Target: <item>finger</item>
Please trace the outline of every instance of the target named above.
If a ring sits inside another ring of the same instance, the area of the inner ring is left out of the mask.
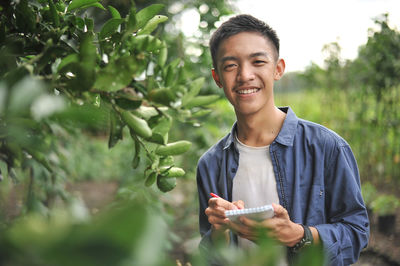
[[[205,214],[208,216],[217,216],[223,219],[226,218],[225,213],[225,209],[224,209],[220,207],[215,207],[217,208],[213,207],[214,208],[209,207],[207,209],[206,207]]]
[[[239,232],[243,234],[251,236],[255,236],[257,234],[257,230],[253,227],[249,227],[243,224],[238,221],[239,222],[234,222],[230,221],[228,225],[233,231]]]
[[[275,217],[285,218],[289,218],[289,216],[287,210],[282,206],[278,204],[272,203],[272,205],[274,209]]]
[[[216,216],[210,216],[209,215],[208,220],[211,225],[220,225],[227,226],[229,223],[230,222],[228,218],[220,218]]]
[[[244,209],[245,206],[243,201],[241,200],[236,201],[232,202],[238,209]]]
[[[212,207],[221,207],[227,210],[234,210],[238,208],[232,203],[221,198],[210,198],[208,202],[209,206]]]
[[[258,222],[248,218],[244,216],[240,216],[242,217],[239,217],[239,221],[244,225],[250,227],[259,227],[260,225],[260,223]]]

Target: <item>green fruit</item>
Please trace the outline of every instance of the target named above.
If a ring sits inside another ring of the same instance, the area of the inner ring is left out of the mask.
[[[151,90],[148,95],[148,98],[152,101],[156,103],[159,103],[164,105],[168,105],[176,99],[172,90],[168,88],[159,88],[157,89]]]
[[[157,187],[163,192],[167,192],[175,188],[176,184],[176,178],[172,177],[172,178],[161,176],[163,175],[158,175],[157,178]]]
[[[185,171],[182,168],[169,166],[164,166],[160,168],[160,174],[165,177],[181,177],[185,175]]]
[[[157,155],[162,156],[177,155],[182,154],[189,150],[192,144],[188,141],[182,140],[183,141],[179,141],[167,144],[168,145],[160,146],[158,147],[155,152]]]
[[[146,138],[150,138],[152,135],[152,131],[150,127],[148,125],[146,121],[134,115],[128,111],[122,111],[121,116],[124,121],[135,134],[141,137]]]
[[[181,177],[185,175],[185,171],[181,168],[177,167],[171,167],[167,172],[167,177]]]

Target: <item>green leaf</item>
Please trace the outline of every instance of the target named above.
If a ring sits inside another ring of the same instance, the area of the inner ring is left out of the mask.
[[[110,132],[108,146],[110,148],[114,147],[117,142],[123,138],[122,129],[123,131],[123,125],[120,120],[113,110],[110,110]]]
[[[125,45],[131,50],[135,49],[139,51],[153,52],[157,51],[161,48],[164,47],[164,43],[159,39],[151,35],[141,35],[133,37],[125,41]]]
[[[161,157],[159,161],[159,166],[162,167],[167,166],[174,165],[174,157],[172,156],[163,156],[165,157]]]
[[[123,23],[124,19],[118,18],[112,18],[106,22],[103,26],[99,34],[99,40],[102,40],[110,36],[117,31],[121,23]]]
[[[207,95],[203,96],[199,96],[195,97],[186,103],[185,107],[190,108],[207,105],[212,103],[218,100],[221,97],[218,95]]]
[[[135,151],[134,156],[132,162],[132,168],[135,169],[139,166],[140,160],[140,151],[141,147],[139,141],[134,137],[132,137],[134,139],[135,145]],[[132,131],[131,134],[133,136],[134,134]]]
[[[140,10],[136,15],[137,24],[136,25],[134,29],[134,31],[136,31],[146,25],[149,21],[152,18],[160,12],[164,7],[164,5],[162,4],[154,4]]]
[[[156,126],[152,128],[152,135],[149,141],[164,145],[167,144],[168,140],[168,133],[171,127],[172,123],[171,119],[163,116],[162,118],[158,119]]]
[[[149,92],[148,96],[149,100],[154,101],[152,102],[159,103],[164,105],[168,105],[175,100],[175,96],[173,92],[170,88],[159,88]]]
[[[160,67],[163,67],[165,64],[167,60],[168,54],[168,48],[167,48],[165,43],[164,42],[164,47],[161,48],[158,56],[158,60],[157,62]]]
[[[72,63],[76,63],[79,62],[79,55],[77,54],[69,54],[69,55],[63,58],[57,67],[57,72],[59,72],[63,70],[63,68]]]
[[[94,3],[92,4],[86,5],[82,7],[81,8],[81,9],[85,9],[91,7],[95,7],[99,8],[103,10],[106,10],[102,4],[98,3]]]
[[[146,178],[145,183],[146,186],[148,187],[155,183],[155,182],[157,178],[157,173],[152,171],[153,172],[150,172]]]
[[[110,12],[112,17],[115,18],[116,18],[120,19],[121,17],[121,16],[118,10],[112,6],[110,5],[109,4],[108,8]]]
[[[204,116],[209,114],[213,111],[209,109],[202,109],[198,111],[193,113],[191,116],[192,118],[196,118]]]
[[[94,23],[93,19],[87,18],[84,19],[85,23],[86,27],[87,27],[87,31],[92,32],[94,28]]]
[[[162,23],[168,20],[168,17],[161,15],[157,15],[148,21],[148,22],[144,27],[143,29],[138,32],[138,35],[149,34],[153,32],[157,27],[159,23]]]
[[[185,106],[189,101],[193,99],[193,97],[197,96],[201,89],[205,81],[205,78],[203,77],[197,79],[192,82],[191,83],[187,93],[182,97],[182,106]]]
[[[30,5],[28,5],[28,1],[26,0],[22,0],[17,2],[18,3],[15,8],[15,20],[17,25],[17,29],[21,30],[24,32],[34,32],[36,29],[37,24],[36,21],[36,15]]]
[[[136,96],[131,95],[127,94],[120,94],[114,97],[114,99],[116,104],[120,107],[126,110],[134,110],[140,107],[142,102],[142,99]]]
[[[67,11],[71,11],[76,9],[78,8],[82,8],[89,5],[94,4],[100,1],[98,0],[73,0],[69,5],[67,9]]]
[[[50,10],[52,20],[55,27],[59,27],[60,23],[60,22],[56,7],[53,1],[54,0],[48,0],[48,2]]]
[[[81,64],[85,67],[90,71],[93,71],[96,63],[97,50],[96,47],[93,42],[93,35],[89,33],[85,34],[81,43],[79,51],[80,53],[80,58]]]
[[[138,64],[134,56],[126,56],[125,57],[121,57],[116,60],[111,62],[104,68],[100,70],[97,77],[94,87],[100,90],[107,91],[116,91],[121,89],[127,86],[132,80],[138,68]]]
[[[136,15],[136,7],[133,1],[132,0],[132,5],[130,9],[129,14],[127,19],[126,30],[125,36],[127,36],[133,32],[134,32],[137,24]]]
[[[176,68],[171,67],[173,66],[168,66],[167,71],[165,77],[165,86],[170,87],[168,86],[173,86],[174,82],[176,79]]]

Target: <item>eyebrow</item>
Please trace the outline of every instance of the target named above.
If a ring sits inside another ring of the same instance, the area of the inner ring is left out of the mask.
[[[269,54],[266,52],[255,52],[257,53],[253,53],[249,55],[249,58],[255,58],[253,57],[263,56],[269,58],[270,58]],[[234,56],[226,56],[222,58],[221,57],[220,62],[223,63],[230,60],[236,61],[238,58]]]
[[[262,56],[269,58],[270,57],[268,53],[266,52],[258,52],[250,54],[249,58],[250,57],[251,58],[255,57]]]

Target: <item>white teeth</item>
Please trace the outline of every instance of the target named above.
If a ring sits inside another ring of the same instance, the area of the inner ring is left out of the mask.
[[[255,89],[257,88],[253,89],[248,89],[238,90],[237,92],[240,94],[249,94],[257,92],[259,89]]]

